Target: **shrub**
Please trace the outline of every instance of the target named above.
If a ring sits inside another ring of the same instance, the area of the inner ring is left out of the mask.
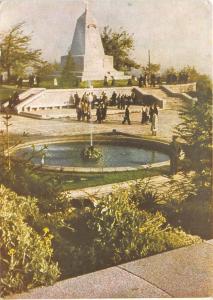
[[[59,276],[59,270],[57,264],[52,261],[53,251],[51,245],[51,240],[53,237],[49,232],[49,228],[44,228],[42,233],[39,233],[34,230],[31,224],[37,217],[39,213],[36,200],[29,197],[21,197],[3,186],[0,186],[0,260],[1,268],[0,272],[1,277],[0,282],[1,283],[0,292],[1,296],[11,293],[18,292],[40,285],[45,285],[52,284]]]
[[[126,190],[118,190],[111,195],[100,200],[100,201],[92,212],[91,218],[88,222],[89,229],[94,232],[94,236],[93,245],[95,250],[96,266],[104,266],[104,267],[139,258],[161,252],[166,250],[188,245],[202,240],[198,237],[185,234],[182,230],[173,228],[167,224],[165,217],[159,212],[153,213],[149,213],[144,210],[138,210],[135,204],[130,201],[130,190]]]
[[[142,210],[146,210],[150,212],[156,212],[160,207],[161,203],[160,199],[160,195],[156,188],[155,188],[151,185],[150,180],[138,180],[137,182],[131,185],[130,190],[129,197],[129,201],[134,203],[137,207],[138,209]]]

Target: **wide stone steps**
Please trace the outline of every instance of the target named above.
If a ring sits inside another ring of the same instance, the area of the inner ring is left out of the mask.
[[[178,110],[182,108],[184,106],[185,100],[181,99],[181,98],[169,96],[162,90],[158,88],[142,88],[141,90],[153,96],[158,99],[163,101],[163,108],[166,109]]]

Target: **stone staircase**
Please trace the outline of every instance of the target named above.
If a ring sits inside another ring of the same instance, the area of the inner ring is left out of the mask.
[[[175,96],[171,96],[167,95],[167,93],[160,88],[156,88],[146,87],[147,88],[142,88],[140,89],[143,94],[144,91],[144,93],[154,97],[160,101],[164,102],[163,103],[163,109],[174,110],[181,110],[186,102],[186,100],[182,99],[179,97]]]

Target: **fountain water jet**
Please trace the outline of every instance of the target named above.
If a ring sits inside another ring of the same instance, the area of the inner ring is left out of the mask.
[[[88,114],[89,112],[90,128],[90,146],[85,148],[82,152],[82,158],[85,160],[99,160],[102,156],[102,152],[101,150],[94,147],[93,138],[93,131],[92,114],[93,91],[93,87],[90,80],[89,82],[88,80],[88,85],[90,89],[90,91],[88,95],[87,96],[87,100],[89,105],[89,109]]]

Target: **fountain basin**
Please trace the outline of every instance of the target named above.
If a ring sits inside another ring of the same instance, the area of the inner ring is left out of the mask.
[[[95,144],[103,153],[103,158],[97,161],[88,161],[82,160],[81,151],[87,146],[89,146],[88,136],[75,136],[67,138],[59,138],[42,141],[33,142],[20,145],[15,149],[14,155],[19,158],[23,157],[24,153],[30,153],[31,149],[30,145],[33,144],[38,151],[44,144],[48,146],[46,153],[45,161],[42,167],[43,169],[53,171],[76,172],[84,172],[88,173],[93,172],[111,172],[128,171],[169,165],[169,157],[168,153],[169,149],[168,144],[134,137],[122,135],[113,136],[112,134],[101,134],[99,135],[95,135]],[[41,165],[40,158],[36,158],[32,161],[37,165]]]

